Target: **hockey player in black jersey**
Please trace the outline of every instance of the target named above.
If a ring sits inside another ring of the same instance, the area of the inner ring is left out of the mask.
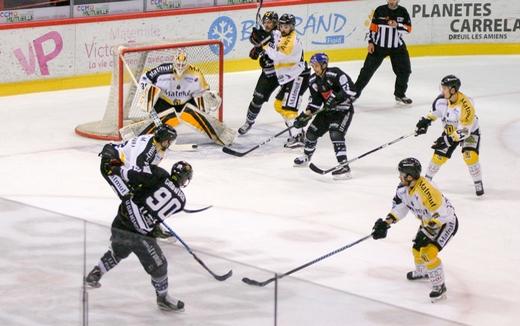
[[[311,57],[310,62],[314,72],[309,81],[310,98],[307,108],[295,120],[294,127],[299,128],[305,127],[312,117],[312,114],[319,110],[323,106],[322,111],[317,114],[308,128],[306,133],[304,147],[304,155],[297,157],[294,161],[294,166],[307,166],[316,148],[318,138],[328,132],[334,147],[336,158],[339,163],[343,163],[347,160],[347,156],[345,140],[345,135],[350,125],[354,112],[352,102],[355,98],[356,93],[353,90],[353,83],[350,77],[340,69],[336,67],[328,67],[329,57],[324,53],[316,53]],[[333,172],[334,179],[346,179],[350,178],[350,167],[347,165],[341,169]]]
[[[148,177],[152,175],[151,166],[157,166],[164,157],[165,152],[176,139],[177,134],[174,128],[168,125],[163,125],[157,129],[154,135],[145,135],[133,138],[120,144],[114,144],[110,143],[105,145],[99,155],[101,158],[100,170],[102,175],[119,197],[121,199],[127,198],[130,194],[133,181],[131,176],[141,173]],[[121,172],[117,174],[113,173],[113,168],[118,168]],[[128,173],[132,171],[137,173]]]
[[[149,177],[141,179],[142,183],[130,198],[123,199],[111,228],[110,248],[101,258],[85,279],[86,284],[92,287],[97,288],[101,286],[99,282],[103,274],[115,267],[120,261],[126,258],[132,253],[136,255],[147,273],[151,276],[151,282],[155,290],[158,305],[161,310],[177,311],[183,309],[184,305],[182,301],[173,298],[168,295],[168,284],[167,261],[160,247],[157,242],[156,238],[166,238],[171,236],[161,228],[160,221],[184,209],[186,198],[181,188],[186,187],[192,178],[193,172],[191,165],[183,161],[179,161],[172,166],[171,174],[159,167],[153,168],[155,180],[151,181]],[[120,173],[120,169],[115,168],[114,174]]]
[[[260,111],[263,104],[268,101],[273,92],[279,85],[275,70],[273,61],[263,50],[262,46],[274,40],[273,32],[277,30],[278,14],[272,11],[267,11],[262,18],[262,28],[254,28],[249,39],[254,46],[249,53],[250,58],[254,60],[258,60],[261,68],[262,72],[257,81],[251,102],[250,102],[245,123],[238,129],[238,133],[242,135],[246,134],[251,128],[255,121]]]

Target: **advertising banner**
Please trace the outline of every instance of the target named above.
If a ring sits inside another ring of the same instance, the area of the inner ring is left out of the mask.
[[[249,41],[250,32],[256,21],[256,8],[240,10],[164,16],[90,23],[37,27],[33,28],[0,30],[0,45],[1,65],[9,71],[0,77],[1,83],[50,78],[68,77],[111,72],[113,67],[113,57],[120,45],[130,43],[152,43],[210,39],[222,40],[224,46],[225,60],[247,60],[251,45]],[[439,1],[417,0],[410,4],[407,8],[411,16],[413,29],[411,34],[404,37],[407,45],[426,44],[520,42],[520,3],[501,0],[490,2],[466,1]],[[286,12],[296,15],[296,30],[303,43],[306,53],[336,49],[358,49],[366,47],[369,26],[374,9],[385,2],[375,0],[365,1],[351,1],[275,7],[268,7],[281,15]],[[167,3],[174,4],[176,0]]]

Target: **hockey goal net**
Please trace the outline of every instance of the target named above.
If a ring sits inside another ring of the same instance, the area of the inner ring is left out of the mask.
[[[186,52],[189,63],[199,68],[204,75],[212,91],[217,91],[223,100],[223,45],[221,41],[215,40],[203,40],[199,41],[153,44],[131,44],[119,47],[114,57],[114,67],[109,96],[103,118],[97,121],[80,124],[75,129],[76,134],[90,138],[105,140],[121,140],[119,131],[122,127],[150,118],[146,112],[132,107],[132,103],[137,87],[136,81],[144,73],[163,63],[172,62],[174,52],[181,47]],[[222,105],[213,113],[221,122],[223,119],[223,106]]]

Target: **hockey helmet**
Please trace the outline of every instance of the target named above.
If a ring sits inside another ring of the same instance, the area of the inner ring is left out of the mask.
[[[420,177],[421,171],[422,168],[420,163],[417,159],[410,157],[411,158],[406,158],[400,161],[398,165],[398,171],[406,177],[409,175],[414,179],[418,179]]]
[[[279,24],[283,24],[296,25],[296,19],[294,15],[292,14],[288,14],[286,13],[281,16],[278,21]]]
[[[450,89],[454,88],[456,92],[459,91],[459,90],[461,86],[461,82],[459,78],[453,75],[448,75],[441,79],[441,85],[444,86],[448,87]]]
[[[267,13],[266,11],[262,17],[262,23],[264,23],[267,21],[271,21],[274,23],[275,27],[278,22],[278,15],[276,12],[272,11],[267,11]]]
[[[173,59],[173,66],[177,74],[180,75],[185,71],[188,66],[188,61],[186,52],[182,49],[179,49],[174,52]]]
[[[160,143],[166,140],[170,140],[171,142],[175,141],[177,137],[177,133],[175,129],[169,125],[163,125],[159,127],[158,127],[155,132],[154,137],[155,140]]]
[[[190,182],[193,176],[193,170],[191,165],[185,161],[178,161],[172,166],[171,173],[171,178],[174,183],[179,187],[186,187]]]
[[[312,64],[319,63],[322,67],[328,65],[329,59],[328,55],[324,53],[320,52],[321,53],[316,53],[310,57],[310,64]]]

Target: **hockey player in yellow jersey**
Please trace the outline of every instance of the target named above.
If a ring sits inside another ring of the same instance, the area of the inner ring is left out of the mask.
[[[162,64],[144,73],[139,80],[139,89],[145,90],[151,85],[160,88],[160,94],[153,106],[155,110],[159,115],[164,123],[176,127],[179,123],[179,118],[217,143],[223,145],[230,145],[237,134],[231,129],[226,127],[209,113],[218,109],[221,103],[220,96],[214,92],[210,91],[210,87],[200,69],[188,63],[188,56],[184,50],[180,49],[173,54],[173,62]],[[156,127],[150,123],[141,133],[148,133]],[[163,116],[161,113],[172,108],[176,108],[172,112]],[[144,90],[144,96],[149,95]]]
[[[421,164],[416,158],[407,158],[399,161],[398,168],[400,181],[393,199],[392,209],[385,219],[378,219],[373,228],[372,238],[377,239],[385,238],[391,225],[403,219],[410,210],[418,218],[421,223],[414,240],[412,250],[415,266],[415,270],[407,273],[406,278],[411,281],[421,279],[428,278],[432,286],[432,290],[429,295],[432,302],[445,298],[446,289],[444,276],[443,265],[438,256],[439,253],[456,233],[458,228],[458,221],[453,207],[447,198],[426,178],[421,176]]]
[[[297,33],[295,29],[296,20],[294,15],[290,14],[283,14],[278,21],[279,31],[273,31],[274,39],[272,43],[268,43],[264,47],[265,54],[274,62],[274,66],[278,82],[281,88],[277,95],[274,103],[275,109],[285,120],[286,126],[292,126],[297,115],[302,96],[307,91],[310,75],[310,69],[304,59],[303,46],[301,40],[297,37]],[[303,129],[299,132],[294,132],[288,140],[284,147],[293,148],[303,146],[304,135]]]
[[[468,167],[471,176],[474,182],[475,190],[477,196],[482,196],[484,193],[481,170],[479,159],[480,135],[478,119],[473,102],[469,97],[459,91],[461,84],[460,79],[453,75],[448,75],[442,79],[441,84],[442,94],[437,97],[433,103],[431,111],[417,123],[416,135],[425,134],[432,121],[440,119],[444,125],[444,129],[442,134],[435,142],[432,146],[434,153],[432,159],[426,172],[426,178],[431,180],[439,170],[441,166],[450,158],[452,154],[459,145],[462,147],[463,158]]]

